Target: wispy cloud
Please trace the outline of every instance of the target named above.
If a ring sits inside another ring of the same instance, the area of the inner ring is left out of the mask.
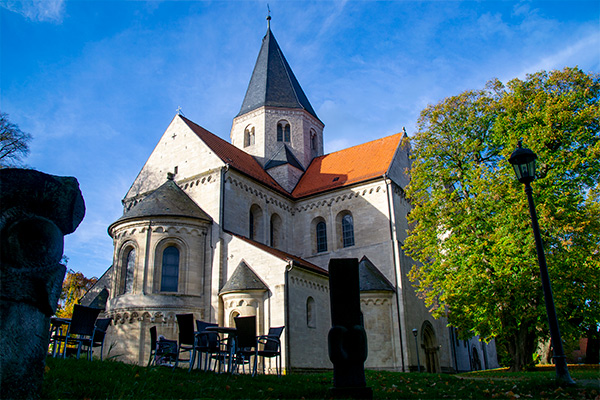
[[[65,0],[32,0],[28,1],[8,0],[0,3],[1,6],[11,11],[22,15],[31,21],[40,22],[50,22],[59,24],[62,23],[65,10]]]
[[[588,35],[554,53],[548,55],[542,58],[536,63],[527,67],[517,75],[520,78],[524,78],[526,74],[543,70],[547,71],[557,69],[561,69],[567,66],[574,67],[573,60],[581,60],[587,58],[591,65],[600,66],[600,54],[598,50],[600,47],[600,38],[596,31]]]

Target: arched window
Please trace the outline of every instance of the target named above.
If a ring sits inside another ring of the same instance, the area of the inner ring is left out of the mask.
[[[326,223],[323,221],[321,221],[317,223],[316,228],[316,244],[317,252],[323,252],[327,251],[327,242]]]
[[[271,216],[270,227],[270,233],[269,237],[270,241],[269,243],[271,247],[277,248],[281,246],[281,230],[282,222],[281,218],[278,214],[274,214]]]
[[[308,296],[306,304],[306,315],[307,327],[312,328],[316,328],[316,315],[315,302],[313,298]]]
[[[135,264],[135,249],[131,248],[127,253],[125,260],[125,264],[124,266],[125,270],[124,279],[123,292],[124,294],[128,293],[132,293],[133,289],[133,284]]]
[[[244,137],[244,147],[247,147],[255,144],[255,129],[254,127],[249,125],[249,126],[245,128]]]
[[[280,142],[290,142],[290,125],[288,121],[284,120],[278,122],[277,129],[277,141]]]
[[[344,248],[347,247],[354,246],[354,238],[353,221],[353,216],[349,213],[342,216],[342,243]]]
[[[162,260],[161,287],[161,292],[177,292],[178,288],[179,266],[179,250],[174,246],[168,246],[163,252]]]
[[[259,241],[264,241],[264,236],[262,225],[263,227],[262,220],[262,209],[257,205],[255,204],[251,206],[249,213],[249,231],[248,238]]]
[[[310,149],[314,151],[312,152],[316,151],[317,147],[317,138],[316,133],[313,128],[310,131]]]

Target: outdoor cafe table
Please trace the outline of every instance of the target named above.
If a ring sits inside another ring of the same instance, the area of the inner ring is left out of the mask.
[[[219,334],[219,335],[223,334],[227,334],[228,366],[228,370],[231,374],[233,371],[233,359],[235,352],[236,345],[235,342],[237,333],[237,329],[234,327],[228,327],[210,326],[205,328],[206,331],[211,332],[215,332]]]
[[[59,346],[60,348],[60,340],[58,340],[59,336],[63,336],[66,336],[66,331],[64,335],[61,335],[60,330],[62,326],[69,326],[71,322],[71,318],[50,317],[50,340],[53,344],[52,356],[56,358],[56,351]]]

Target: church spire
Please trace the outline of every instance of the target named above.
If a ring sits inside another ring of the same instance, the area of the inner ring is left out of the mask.
[[[313,116],[318,119],[316,113],[312,107],[285,58],[270,28],[270,13],[267,17],[268,27],[264,38],[243,103],[238,116],[245,114],[263,106],[287,108],[296,108],[305,110]]]

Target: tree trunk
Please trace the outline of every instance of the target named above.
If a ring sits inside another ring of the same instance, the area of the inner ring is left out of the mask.
[[[521,324],[515,331],[515,334],[507,338],[507,341],[503,344],[511,357],[511,361],[509,371],[512,372],[532,370],[536,367],[533,359],[533,355],[536,349],[536,337],[533,326]]]

